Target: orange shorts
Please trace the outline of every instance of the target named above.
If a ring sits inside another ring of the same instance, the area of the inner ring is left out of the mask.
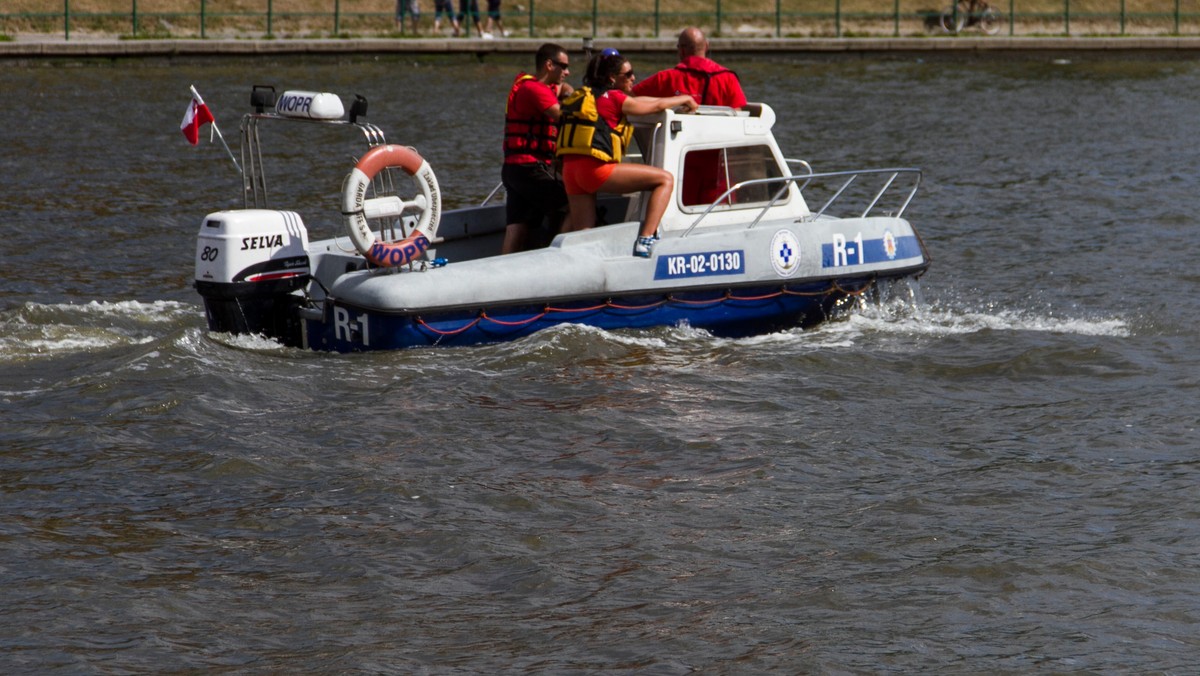
[[[563,157],[562,175],[565,192],[570,195],[592,194],[597,192],[616,167],[616,163],[608,163],[590,156],[578,155],[567,155]]]

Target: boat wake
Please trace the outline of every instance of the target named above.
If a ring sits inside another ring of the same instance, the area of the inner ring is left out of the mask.
[[[677,351],[693,354],[695,350],[764,349],[836,350],[886,345],[902,339],[904,345],[912,345],[914,340],[933,339],[987,332],[1033,332],[1068,335],[1126,337],[1131,335],[1130,323],[1119,317],[1061,315],[1050,309],[983,307],[925,302],[920,300],[919,285],[901,283],[880,296],[860,299],[839,311],[831,320],[807,329],[800,328],[742,338],[723,338],[687,325],[636,330],[628,329],[612,331],[585,325],[566,324],[553,327],[503,346],[497,345],[485,348],[517,361],[574,361],[596,358],[609,360],[638,359],[646,355]]]
[[[177,327],[194,324],[199,311],[196,305],[170,301],[131,301],[109,302],[92,301],[84,304],[43,304],[28,302],[0,313],[0,363],[11,364],[153,342]]]
[[[1019,331],[1098,336],[1128,337],[1131,333],[1127,321],[1114,317],[1061,317],[1020,310],[991,308],[982,310],[962,308],[932,307],[922,309],[910,316],[900,318],[868,312],[860,312],[846,318],[845,324],[849,330],[864,333],[871,332],[913,334],[940,336],[968,334],[984,331]],[[833,330],[840,328],[834,323]]]
[[[872,342],[887,342],[889,338],[918,339],[935,339],[988,332],[1031,332],[1063,335],[1129,337],[1132,329],[1124,318],[1109,316],[1071,316],[1048,309],[1009,308],[996,306],[978,307],[948,303],[929,304],[909,299],[893,298],[885,301],[863,301],[833,320],[809,330],[795,330],[772,336],[764,336],[746,341],[765,342],[775,340],[792,340],[817,348],[849,348]]]
[[[789,346],[807,349],[840,349],[861,347],[865,344],[887,342],[894,338],[910,340],[923,338],[934,339],[988,332],[1025,332],[1085,336],[1129,337],[1133,334],[1129,321],[1119,316],[1074,316],[1048,308],[1037,309],[1001,307],[994,304],[980,307],[950,302],[928,303],[920,299],[919,284],[901,282],[879,297],[864,297],[843,308],[830,320],[808,329],[796,328],[781,332],[736,339],[717,338],[705,331],[685,326],[678,326],[648,335],[628,334],[612,340],[635,341],[650,348],[655,340],[659,347],[681,344],[720,346],[775,347]]]
[[[255,334],[237,334],[213,332],[205,332],[205,337],[217,344],[230,348],[251,352],[267,354],[291,354],[297,351],[288,347],[274,339]]]
[[[754,348],[847,349],[895,338],[938,338],[991,331],[1034,332],[1088,336],[1130,337],[1131,325],[1121,317],[1066,316],[1047,309],[1038,310],[946,303],[929,304],[919,300],[919,288],[902,285],[902,291],[885,298],[862,298],[830,320],[810,329],[797,329],[739,339],[719,338],[704,330],[684,325],[647,330],[607,330],[585,325],[559,325],[504,346],[491,346],[500,356],[520,362],[591,359],[633,359],[674,349],[750,347]],[[30,302],[0,313],[0,363],[12,364],[150,343],[174,331],[196,326],[199,309],[194,305],[172,301],[89,302],[82,304],[41,304]],[[292,349],[263,336],[202,332],[204,338],[224,347],[261,354],[292,353]]]

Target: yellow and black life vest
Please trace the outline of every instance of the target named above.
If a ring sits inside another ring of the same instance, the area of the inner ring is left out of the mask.
[[[532,75],[521,73],[514,80],[506,105],[503,149],[506,157],[514,157],[514,161],[525,161],[534,160],[549,163],[554,159],[558,128],[555,122],[541,113],[532,118],[513,117],[512,108],[515,95],[525,81],[537,79]]]
[[[620,162],[632,136],[633,128],[622,114],[616,128],[611,127],[606,120],[599,115],[596,105],[596,96],[591,87],[583,86],[576,90],[562,102],[562,114],[557,145],[557,155],[588,155],[606,162]]]

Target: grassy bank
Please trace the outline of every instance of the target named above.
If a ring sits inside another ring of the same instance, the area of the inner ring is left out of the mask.
[[[937,35],[940,31],[929,20],[951,0],[656,0],[656,4],[637,0],[556,0],[552,3],[505,0],[502,7],[504,26],[513,36],[560,37],[594,35],[605,37],[669,37],[686,25],[701,25],[714,37],[828,37]],[[134,38],[239,38],[400,37],[414,34],[411,25],[396,23],[396,0],[5,0],[0,5],[0,34],[47,33],[96,34]],[[1200,0],[994,0],[994,7],[1005,16],[1001,35],[1200,35]],[[433,0],[418,0],[422,13],[415,35],[432,36]]]

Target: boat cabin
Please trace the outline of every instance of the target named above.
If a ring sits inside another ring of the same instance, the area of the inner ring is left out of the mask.
[[[746,221],[749,210],[763,211],[761,217],[803,219],[811,214],[795,182],[769,180],[792,175],[790,161],[784,158],[771,132],[776,120],[774,111],[766,104],[754,103],[741,110],[719,106],[703,106],[694,114],[680,114],[673,111],[629,118],[635,129],[634,144],[624,160],[666,168],[676,177],[676,193],[661,222],[660,233],[665,234]],[[359,118],[365,115],[366,103],[360,96],[346,116],[335,94],[287,91],[275,101],[273,89],[256,87],[252,95],[253,112],[246,115],[242,123],[243,191],[245,208],[295,208],[299,205],[273,205],[268,198],[266,160],[258,128],[261,123],[300,122],[310,125],[347,127],[361,131],[369,148],[387,143],[382,129]],[[492,200],[502,189],[499,185],[479,206],[442,212],[435,247],[459,260],[498,255],[506,224],[503,204]],[[599,195],[599,225],[641,220],[641,195]],[[331,220],[335,239],[341,236],[335,204],[329,214],[301,213],[304,223],[315,225]],[[404,189],[409,180],[398,170],[388,170],[377,186],[382,190]],[[284,104],[302,96],[316,103],[302,108]],[[397,221],[397,231],[406,230],[416,220],[408,216]],[[802,163],[806,175],[812,170]]]
[[[676,178],[676,193],[663,218],[659,231],[664,233],[747,221],[747,211],[768,208],[765,217],[803,219],[811,214],[795,182],[770,180],[792,175],[789,161],[784,158],[771,132],[775,119],[774,111],[766,104],[757,103],[740,110],[719,106],[703,106],[694,114],[679,114],[669,110],[657,115],[630,117],[635,127],[635,138],[642,154],[632,158],[669,170]],[[627,220],[640,220],[639,201],[634,200]]]

